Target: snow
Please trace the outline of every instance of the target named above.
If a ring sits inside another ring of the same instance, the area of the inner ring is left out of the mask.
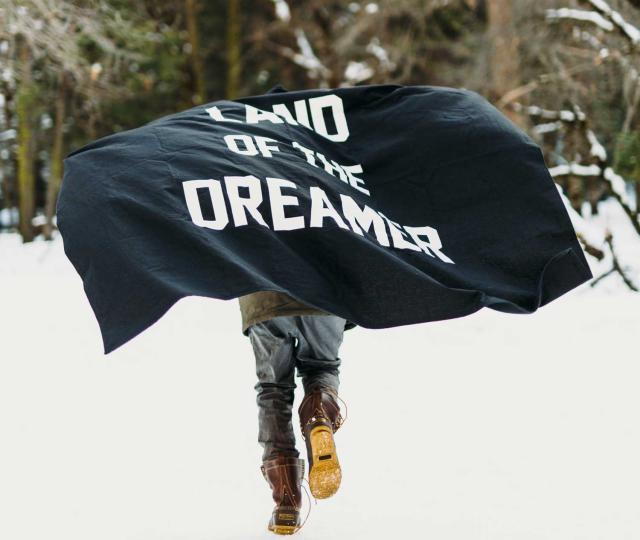
[[[605,14],[624,32],[634,45],[640,42],[640,30],[631,24],[626,22],[620,13],[612,9],[605,0],[589,0],[594,7]]]
[[[594,164],[588,165],[583,165],[573,162],[572,163],[559,165],[549,168],[549,172],[552,177],[563,176],[570,174],[576,176],[600,176],[602,173],[602,178],[608,183],[611,189],[618,197],[621,203],[631,211],[636,208],[640,201],[634,201],[628,192],[628,186],[624,179],[614,171],[611,167],[606,167],[603,172],[600,166]],[[593,145],[591,149],[592,154],[599,151],[597,146]],[[640,217],[637,217],[638,222],[640,223]],[[605,152],[604,147],[601,151]]]
[[[634,45],[638,44],[640,41],[640,31],[634,26],[626,22],[620,14],[621,13],[613,11],[611,15],[612,20],[617,24],[630,39]]]
[[[562,8],[558,9],[547,9],[546,12],[547,19],[555,20],[556,19],[570,19],[590,22],[596,25],[606,31],[610,31],[614,29],[612,22],[606,19],[598,13],[593,11],[589,11],[567,8]]]
[[[562,122],[558,121],[554,121],[556,122],[544,123],[535,125],[532,129],[533,133],[540,135],[542,134],[556,131],[562,128]]]
[[[563,202],[571,220],[573,226],[577,234],[581,236],[588,244],[601,250],[606,252],[605,234],[605,230],[585,219],[572,207],[561,186],[556,183],[556,186],[562,198]]]
[[[374,74],[374,70],[365,62],[350,61],[347,66],[344,73],[345,85],[353,85],[371,78]]]
[[[378,13],[379,9],[379,8],[378,4],[372,2],[365,5],[365,12],[368,14],[373,14]]]
[[[32,218],[31,223],[34,227],[41,227],[47,224],[47,217],[43,214],[37,214]],[[52,222],[55,226],[57,223],[57,216],[54,215],[52,221]]]
[[[554,540],[640,537],[640,450],[637,336],[640,329],[640,296],[628,292],[614,274],[593,289],[586,284],[528,316],[506,315],[487,309],[465,318],[377,331],[358,328],[347,332],[341,351],[341,396],[348,404],[348,420],[335,436],[344,473],[341,489],[333,498],[316,502],[299,537],[340,539]],[[241,335],[238,303],[194,297],[181,300],[157,324],[109,356],[103,355],[97,326],[78,276],[64,255],[61,239],[23,245],[16,234],[0,234],[0,479],[0,538],[14,540],[274,539],[265,529],[273,505],[269,489],[259,470],[261,450],[256,440],[255,367],[249,340]],[[627,227],[617,204],[602,204],[601,225]],[[304,451],[295,414],[301,399],[302,383],[298,384],[293,420],[302,456]],[[619,239],[635,258],[634,237],[620,231]]]
[[[96,81],[99,77],[103,70],[103,68],[101,64],[97,62],[91,65],[90,70],[90,76],[92,81]]]
[[[628,276],[637,288],[640,288],[640,239],[621,206],[614,199],[609,199],[599,205],[599,215],[590,217],[589,205],[585,203],[582,214],[586,217],[586,222],[593,231],[598,230],[603,232],[611,231],[615,253]],[[611,258],[609,252],[605,258],[597,264],[592,264],[593,273],[596,277],[606,272],[611,266]],[[608,290],[616,286],[614,282],[609,282],[607,286]],[[637,320],[640,330],[640,317],[637,316]]]
[[[300,52],[293,55],[294,62],[308,70],[312,77],[316,78],[320,75],[327,76],[329,71],[315,54],[309,41],[305,33],[302,29],[296,29],[295,32],[297,42]]]
[[[594,48],[599,49],[603,48],[602,42],[594,35],[587,31],[574,26],[572,30],[573,36],[575,39],[579,39],[586,42]],[[608,56],[608,51],[606,52],[607,56]]]
[[[291,16],[290,9],[288,3],[284,0],[272,0],[275,5],[275,9],[276,17],[280,20],[284,22],[290,22]]]
[[[604,177],[611,187],[611,188],[620,198],[622,202],[630,208],[632,208],[632,204],[630,199],[626,191],[626,183],[623,178],[619,175],[610,167],[606,167],[603,174]]]
[[[18,207],[13,207],[11,208],[6,208],[0,209],[0,227],[8,227],[13,224],[18,223],[19,219]]]
[[[578,109],[577,114],[572,111],[566,110],[552,110],[544,109],[538,106],[533,105],[529,106],[524,106],[519,103],[514,103],[514,110],[519,112],[521,111],[531,116],[538,116],[544,119],[555,120],[559,119],[559,120],[567,122],[573,122],[577,119],[582,121],[586,118],[585,114]]]
[[[15,139],[16,137],[16,130],[14,129],[8,129],[1,132],[0,133],[0,142],[2,142]]]
[[[612,190],[620,199],[621,203],[630,209],[634,209],[634,204],[631,198],[627,192],[627,184],[623,178],[619,175],[610,167],[606,167],[603,172],[600,166],[594,164],[588,165],[584,165],[573,162],[572,163],[559,165],[549,168],[549,172],[552,177],[563,176],[570,174],[576,176],[601,176],[608,183]],[[594,136],[595,144],[592,140],[591,154],[599,157],[604,154],[606,160],[606,150],[597,141]]]
[[[548,169],[552,177],[569,175],[582,176],[601,176],[608,183],[612,190],[618,197],[621,203],[629,209],[635,208],[627,192],[627,182],[610,167],[605,167],[604,171],[599,165],[593,164],[586,165],[573,162],[557,165]],[[575,114],[569,111],[555,111],[545,110],[535,106],[524,106],[516,104],[515,110],[523,111],[532,116],[539,116],[543,118],[558,118],[567,122],[573,122],[576,118],[581,121],[586,120],[586,115],[578,106],[574,106]],[[590,155],[598,160],[601,164],[605,164],[607,160],[607,152],[592,130],[586,129],[586,136],[590,146]],[[539,135],[547,132],[554,131],[560,127],[550,123],[534,125],[533,132]]]
[[[577,176],[599,176],[601,171],[600,167],[594,164],[590,165],[583,165],[573,162],[572,163],[559,165],[549,168],[549,171],[552,177],[568,175],[571,174]]]
[[[380,63],[381,67],[389,71],[395,69],[396,66],[394,62],[391,61],[387,52],[385,48],[381,46],[379,39],[377,37],[373,37],[367,46],[366,51],[373,55],[377,58]]]
[[[13,85],[14,79],[14,73],[12,69],[8,67],[5,67],[0,75],[0,79],[1,78],[3,82],[10,83],[8,84]]]
[[[587,138],[591,146],[590,150],[590,154],[595,157],[602,162],[607,161],[607,154],[606,150],[602,144],[600,143],[592,130],[587,130]]]
[[[576,116],[573,112],[565,110],[562,110],[558,112],[558,114],[559,118],[563,121],[571,122],[575,121],[576,117]],[[547,111],[548,114],[551,114],[555,111]]]

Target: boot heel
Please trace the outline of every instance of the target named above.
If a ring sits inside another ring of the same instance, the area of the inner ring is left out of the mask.
[[[309,475],[309,484],[312,494],[319,499],[327,498],[333,495],[339,488],[341,481],[341,468],[337,457],[335,443],[331,427],[323,424],[312,428],[309,433],[308,442],[310,449],[311,463]]]
[[[294,534],[300,527],[298,518],[299,516],[299,511],[294,507],[289,507],[284,506],[274,509],[271,523],[269,525],[267,529],[277,534],[288,535]]]

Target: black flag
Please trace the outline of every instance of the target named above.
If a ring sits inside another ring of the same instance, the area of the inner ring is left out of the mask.
[[[191,294],[227,300],[259,290],[281,291],[308,305],[335,314],[366,328],[380,328],[460,317],[486,307],[509,313],[530,313],[592,277],[570,220],[538,146],[481,96],[471,91],[429,86],[374,85],[326,90],[286,91],[280,87],[265,95],[211,103],[156,120],[140,128],[102,138],[68,155],[58,207],[58,225],[63,236],[65,251],[79,273],[102,332],[105,353],[112,351],[154,323],[179,299]]]

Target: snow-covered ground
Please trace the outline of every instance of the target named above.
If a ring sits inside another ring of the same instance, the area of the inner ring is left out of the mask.
[[[344,334],[341,394],[348,405],[348,420],[335,436],[343,469],[343,484],[335,497],[312,504],[309,519],[297,537],[311,539],[563,540],[640,539],[640,347],[640,295],[626,292],[615,275],[594,290],[585,285],[529,316],[504,315],[487,309],[463,319],[375,331],[358,328]],[[261,450],[257,443],[254,361],[248,339],[240,334],[240,316],[236,303],[193,297],[181,301],[153,327],[110,355],[103,356],[98,328],[74,269],[64,256],[60,239],[21,246],[16,235],[0,236],[0,540],[181,540],[273,538],[265,529],[272,507],[270,491],[259,470]],[[295,409],[301,400],[299,379]]]

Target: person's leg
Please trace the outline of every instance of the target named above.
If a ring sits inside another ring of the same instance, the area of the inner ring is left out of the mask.
[[[292,408],[294,400],[295,380],[294,335],[296,327],[292,317],[278,317],[249,327],[249,335],[256,359],[256,372],[258,380],[256,384],[259,427],[258,442],[263,448],[263,461],[282,455],[294,457],[298,457],[299,453],[295,445],[295,437],[292,424]]]
[[[299,340],[296,349],[296,365],[305,389],[305,395],[298,409],[301,431],[306,444],[309,475],[309,484],[312,494],[317,498],[326,498],[335,494],[341,483],[342,474],[333,434],[340,426],[343,420],[338,402],[339,368],[341,361],[337,354],[342,341],[346,320],[335,316],[320,315],[322,316],[301,316],[296,319],[299,331],[297,335]]]
[[[295,351],[295,361],[298,373],[298,377],[302,378],[305,395],[317,388],[326,387],[333,388],[337,393],[339,386],[339,367],[342,361],[338,356],[338,351],[343,339],[345,319],[332,315],[310,315],[295,317],[299,333],[295,334],[298,339]]]

